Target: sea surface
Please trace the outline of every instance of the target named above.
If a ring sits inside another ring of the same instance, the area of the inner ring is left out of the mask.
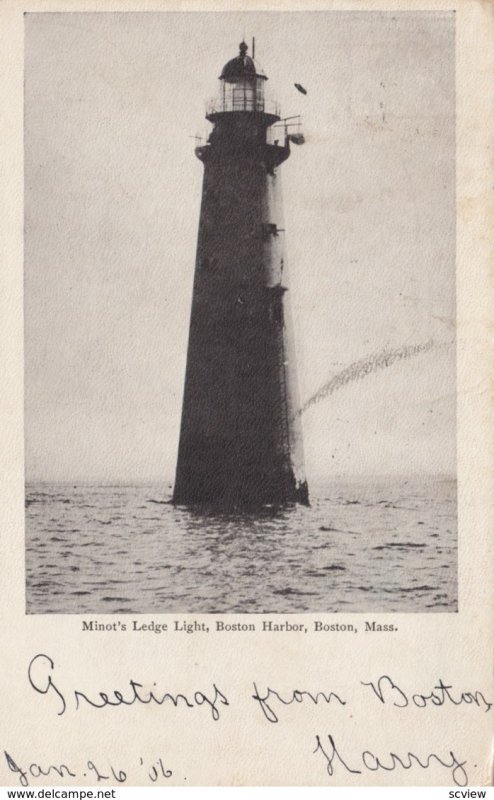
[[[311,506],[264,510],[256,514],[216,514],[172,506],[166,484],[123,485],[39,483],[26,486],[27,613],[157,613],[452,612],[457,610],[457,563],[456,482],[449,479],[416,478],[342,479],[311,487]]]

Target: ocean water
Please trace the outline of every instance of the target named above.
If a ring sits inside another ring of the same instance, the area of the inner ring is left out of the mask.
[[[264,510],[256,514],[215,514],[171,506],[164,484],[123,485],[40,483],[26,485],[26,523],[27,613],[151,613],[452,612],[457,610],[456,482],[448,479],[414,478],[404,479],[342,479],[311,487],[311,506]]]

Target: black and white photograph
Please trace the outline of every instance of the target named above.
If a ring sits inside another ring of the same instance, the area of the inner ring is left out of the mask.
[[[177,12],[33,12],[24,14],[24,317],[26,610],[28,614],[136,614],[449,613],[458,611],[456,400],[455,12],[451,11],[351,11]]]

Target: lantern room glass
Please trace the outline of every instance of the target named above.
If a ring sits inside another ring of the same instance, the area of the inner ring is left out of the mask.
[[[233,81],[222,80],[221,99],[221,106],[220,110],[223,112],[240,111],[264,111],[264,85],[265,79],[259,77],[253,78],[247,78],[243,77]]]

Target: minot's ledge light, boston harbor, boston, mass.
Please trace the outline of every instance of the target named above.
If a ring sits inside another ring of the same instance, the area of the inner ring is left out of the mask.
[[[247,45],[242,41],[239,55],[226,63],[221,73],[219,97],[208,106],[206,117],[214,126],[207,142],[195,150],[204,167],[204,174],[179,448],[173,502],[180,505],[204,504],[223,509],[251,508],[297,502],[308,505],[308,488],[304,473],[302,436],[298,411],[295,354],[288,298],[281,193],[277,170],[290,154],[290,141],[300,145],[304,137],[289,119],[282,120],[277,105],[266,97],[266,76],[247,52]]]

